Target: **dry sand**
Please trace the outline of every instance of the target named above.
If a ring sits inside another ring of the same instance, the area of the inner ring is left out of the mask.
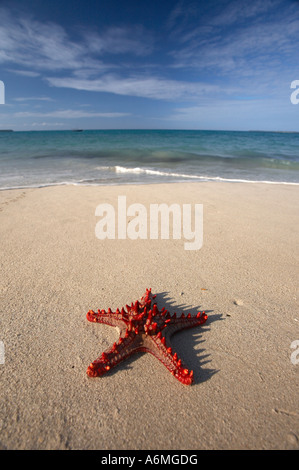
[[[0,195],[1,241],[1,301],[0,338],[5,348],[5,363],[1,364],[0,441],[3,449],[243,449],[299,449],[299,364],[291,362],[291,343],[299,338],[298,285],[299,187],[260,184],[194,183],[138,186],[82,187],[65,186],[37,189],[2,191]],[[188,387],[175,380],[164,366],[150,354],[139,354],[124,362],[104,377],[93,379],[86,375],[87,365],[119,337],[115,328],[86,321],[86,312],[90,309],[120,307],[139,298],[148,286],[157,294],[158,305],[175,312],[204,310],[210,315],[205,326],[181,332],[173,337],[173,347],[189,368],[194,370],[195,384]],[[127,195],[127,205],[137,202],[149,207],[149,203],[202,203],[204,210],[204,246],[198,251],[184,251],[184,240],[98,240],[95,235],[95,209],[98,204],[109,202],[116,207],[118,195]]]

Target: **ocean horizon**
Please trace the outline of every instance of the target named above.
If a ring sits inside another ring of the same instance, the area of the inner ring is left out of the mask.
[[[299,185],[299,133],[294,132],[272,131],[156,130],[97,130],[73,129],[75,130],[16,131],[10,132],[3,130],[0,134],[0,190],[62,185],[108,185],[211,181],[280,184]]]

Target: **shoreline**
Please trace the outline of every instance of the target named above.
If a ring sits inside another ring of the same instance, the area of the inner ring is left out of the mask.
[[[177,181],[143,182],[128,182],[106,183],[101,184],[97,183],[93,184],[87,183],[86,184],[78,182],[63,182],[47,183],[38,185],[30,186],[6,187],[0,188],[0,192],[3,191],[20,190],[41,189],[51,187],[71,186],[80,187],[88,187],[131,186],[141,186],[156,185],[189,184],[215,183],[217,184],[221,183],[240,184],[254,184],[298,186],[299,186],[299,182],[280,181],[262,180],[255,180],[233,179],[218,177],[202,177],[202,180],[197,180],[201,177],[194,177],[195,181],[191,179],[192,180],[185,180]]]
[[[158,183],[97,186],[67,185],[0,191],[0,205],[2,256],[0,340],[5,345],[5,363],[0,365],[2,388],[0,406],[1,449],[134,449],[138,450],[249,449],[299,449],[298,364],[293,364],[291,343],[298,338],[298,254],[299,210],[295,202],[299,192],[296,186],[240,183],[186,182],[182,183]],[[152,288],[159,306],[179,313],[205,310],[209,318],[204,326],[177,333],[173,338],[173,347],[186,365],[194,370],[195,384],[189,387],[178,383],[158,360],[149,354],[136,354],[99,379],[86,376],[87,366],[118,338],[117,330],[109,326],[89,323],[85,317],[89,309],[122,307],[141,297],[146,288]],[[100,240],[95,236],[96,208],[100,203],[115,205],[119,195],[126,196],[128,205],[138,203],[147,208],[152,204],[203,204],[203,244],[200,250],[184,251],[184,239],[128,239]]]

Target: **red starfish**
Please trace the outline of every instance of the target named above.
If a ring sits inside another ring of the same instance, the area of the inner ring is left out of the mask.
[[[148,352],[152,354],[162,362],[172,374],[176,378],[182,383],[188,385],[192,384],[193,380],[193,371],[190,371],[182,365],[182,361],[178,357],[176,353],[173,354],[169,341],[173,333],[180,330],[197,326],[203,324],[207,319],[205,312],[198,312],[197,317],[191,317],[190,312],[187,316],[183,313],[177,319],[176,312],[171,316],[164,306],[160,312],[156,303],[151,303],[156,296],[151,294],[151,289],[147,289],[141,300],[126,306],[127,311],[123,308],[113,313],[109,307],[108,312],[99,309],[97,313],[90,309],[87,315],[87,319],[92,322],[97,322],[106,324],[120,328],[120,336],[118,340],[98,358],[90,364],[87,370],[87,374],[91,377],[102,376],[113,367],[126,358],[136,352]]]

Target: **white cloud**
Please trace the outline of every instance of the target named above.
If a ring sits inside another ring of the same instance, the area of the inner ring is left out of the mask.
[[[58,122],[33,122],[32,124],[31,122],[31,127],[38,127],[36,128],[44,127],[42,128],[48,127],[52,129],[54,126],[57,127],[61,127],[65,125],[64,123]]]
[[[136,56],[144,56],[152,51],[152,41],[149,35],[141,27],[129,28],[107,28],[101,35],[97,32],[82,31],[79,39],[74,40],[62,26],[51,22],[42,23],[28,16],[24,17],[13,16],[7,9],[0,7],[1,22],[0,27],[0,63],[10,63],[23,67],[23,69],[10,69],[17,74],[35,77],[42,71],[47,70],[56,71],[65,70],[80,71],[85,70],[91,73],[100,73],[116,66],[112,64],[104,64],[101,58],[101,54],[120,54],[129,53]]]
[[[30,71],[23,70],[22,72],[15,70],[15,73],[31,74],[36,72],[31,69],[44,70],[55,70],[76,69],[84,67],[100,69],[102,64],[100,60],[91,57],[85,44],[72,41],[62,27],[53,23],[41,23],[30,18],[14,18],[7,10],[2,8],[0,11],[1,20],[0,31],[0,41],[1,45],[0,58],[0,63],[13,63],[26,68],[30,67]]]
[[[27,117],[54,118],[72,119],[79,118],[92,118],[96,117],[107,118],[116,118],[130,115],[128,113],[108,112],[105,113],[101,112],[84,112],[86,111],[67,109],[69,110],[58,110],[50,112],[17,112],[12,115],[16,118],[29,118]]]
[[[95,91],[100,92],[107,92],[122,95],[134,96],[155,99],[172,101],[178,99],[184,99],[188,100],[202,96],[208,92],[212,93],[218,91],[220,87],[202,83],[194,83],[150,77],[139,77],[123,78],[110,75],[106,75],[99,79],[89,80],[85,80],[69,77],[48,77],[47,80],[52,86],[59,87],[71,88],[79,90]]]
[[[20,102],[33,101],[55,101],[52,98],[48,97],[18,97],[13,99],[15,100],[14,101]]]
[[[138,56],[144,56],[150,54],[153,49],[153,45],[154,41],[150,34],[141,26],[134,26],[130,28],[126,27],[118,27],[114,26],[109,28],[101,35],[95,31],[92,32],[88,31],[84,32],[84,38],[90,51],[102,54],[122,54],[129,53]]]
[[[299,25],[299,11],[293,3],[279,0],[254,0],[244,7],[243,3],[237,0],[223,3],[223,9],[214,12],[208,11],[203,13],[197,24],[184,24],[186,12],[184,12],[180,24],[178,17],[176,28],[180,28],[180,33],[177,37],[179,46],[172,50],[171,55],[174,61],[173,66],[179,68],[195,69],[199,72],[205,72],[223,77],[253,77],[258,79],[264,75],[268,77],[291,65],[296,63]]]
[[[40,76],[40,73],[32,71],[26,70],[8,69],[9,72],[19,75],[28,77],[32,77],[34,78]]]

